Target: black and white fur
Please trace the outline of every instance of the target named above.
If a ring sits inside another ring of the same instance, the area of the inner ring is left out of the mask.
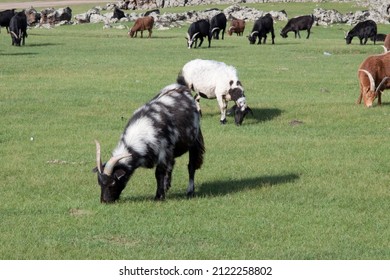
[[[244,89],[238,77],[236,69],[232,66],[229,66],[222,62],[211,60],[196,59],[186,63],[179,74],[177,79],[177,83],[185,85],[192,89],[195,93],[196,104],[199,111],[201,111],[199,103],[201,97],[209,99],[217,99],[221,114],[220,119],[221,124],[226,124],[226,113],[228,101],[233,100],[235,103],[233,110],[236,124],[241,125],[246,114],[251,111],[246,102],[246,99],[244,93]]]
[[[195,191],[194,178],[195,170],[200,168],[203,162],[203,156],[205,151],[203,138],[200,126],[200,116],[190,91],[187,87],[177,84],[173,84],[164,88],[155,98],[134,112],[125,129],[116,148],[112,151],[112,158],[103,166],[100,159],[100,145],[96,140],[97,152],[97,162],[98,182],[101,187],[101,202],[112,202],[118,199],[134,171],[139,167],[152,168],[156,166],[155,175],[157,183],[156,200],[163,200],[171,184],[171,176],[176,158],[189,151],[189,162],[188,166],[189,180],[187,191],[187,196],[192,197]]]

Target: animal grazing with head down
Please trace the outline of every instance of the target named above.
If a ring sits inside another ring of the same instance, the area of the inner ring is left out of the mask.
[[[143,32],[144,30],[148,30],[149,33],[148,38],[152,37],[151,36],[154,22],[154,18],[151,16],[148,16],[139,18],[135,21],[135,23],[134,25],[127,34],[131,37],[137,37],[138,30],[139,31],[141,32],[141,38],[143,38]]]
[[[12,10],[8,10],[0,11],[0,29],[1,31],[1,27],[6,27],[7,33],[9,33],[9,26],[11,18],[15,15],[15,9],[10,9]]]
[[[177,82],[187,86],[195,92],[195,99],[197,103],[197,109],[201,112],[199,102],[201,97],[209,99],[217,99],[221,114],[220,119],[221,124],[226,124],[226,113],[228,102],[230,100],[234,101],[233,111],[236,125],[241,125],[247,113],[252,111],[247,105],[243,86],[238,78],[236,70],[233,66],[229,66],[222,62],[210,60],[195,59],[185,64],[178,75]]]
[[[299,31],[302,30],[307,30],[307,35],[306,39],[308,39],[310,35],[310,31],[312,26],[314,22],[314,15],[303,15],[305,16],[301,16],[290,19],[280,33],[281,37],[286,38],[288,37],[287,33],[291,31],[295,33],[295,38],[297,38],[297,34],[300,39],[301,37]]]
[[[267,13],[265,16],[261,17],[255,22],[251,33],[248,37],[250,44],[255,44],[257,37],[258,39],[258,44],[261,44],[262,37],[263,39],[264,37],[263,41],[264,45],[266,43],[267,35],[267,34],[271,32],[272,44],[274,44],[274,40],[275,36],[274,32],[273,21],[271,14]]]
[[[194,48],[198,47],[197,46],[197,42],[198,38],[200,40],[199,47],[202,45],[203,41],[203,37],[207,37],[208,41],[208,46],[210,49],[211,39],[212,37],[210,31],[210,23],[206,20],[202,19],[204,20],[199,20],[195,22],[194,22],[189,26],[186,38],[187,42],[187,45],[188,49],[192,48],[192,47],[195,42]]]
[[[222,32],[222,40],[224,39],[224,35],[226,27],[227,21],[226,17],[224,13],[220,13],[212,17],[210,24],[210,29],[211,35],[213,38],[214,39],[219,40],[219,33]]]
[[[363,61],[359,67],[358,74],[359,83],[360,87],[360,93],[357,102],[360,105],[362,98],[366,107],[372,107],[374,101],[378,96],[378,105],[381,105],[381,95],[383,90],[390,88],[390,52],[386,52],[386,53],[378,55],[373,55],[368,57]]]
[[[15,15],[11,18],[9,28],[9,32],[11,36],[12,41],[12,45],[18,46],[25,45],[25,39],[28,35],[27,34],[27,17],[23,10],[22,12],[15,13]]]
[[[361,22],[354,26],[351,30],[347,32],[345,37],[346,43],[347,44],[351,44],[352,40],[354,37],[358,37],[360,41],[360,45],[366,44],[368,39],[369,38],[373,37],[373,40],[374,44],[376,43],[377,27],[376,23],[372,20],[368,20]]]
[[[235,33],[239,36],[242,36],[244,32],[245,28],[245,21],[241,19],[233,19],[230,24],[230,26],[227,33],[230,37],[233,33]]]
[[[93,170],[98,173],[98,182],[101,188],[100,202],[104,203],[113,202],[117,200],[135,170],[140,167],[152,168],[156,165],[155,174],[157,185],[155,200],[164,200],[166,191],[171,187],[171,177],[175,162],[175,158],[189,152],[189,162],[188,166],[189,180],[187,191],[188,198],[194,196],[195,190],[194,179],[195,171],[201,167],[205,150],[203,138],[200,126],[200,116],[190,91],[187,87],[173,83],[161,90],[159,94],[146,104],[134,112],[123,132],[110,160],[102,165],[100,154],[100,144],[96,140],[96,151],[97,167]]]

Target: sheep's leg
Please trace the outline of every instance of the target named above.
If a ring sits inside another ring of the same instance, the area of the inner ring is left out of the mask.
[[[362,91],[361,90],[358,98],[356,102],[356,104],[361,104],[361,102],[363,95]]]
[[[141,38],[143,38],[143,30],[139,31],[141,32]]]
[[[149,35],[148,38],[151,38],[152,33],[152,29],[147,30],[149,31]]]
[[[377,103],[380,107],[381,103],[381,97],[382,91],[379,90],[378,93],[378,103]]]
[[[221,113],[220,122],[222,124],[226,124],[226,117],[227,101],[223,99],[222,94],[215,94],[217,95],[217,99],[220,109]]]
[[[307,35],[306,39],[308,39],[310,35],[310,29],[307,30]]]

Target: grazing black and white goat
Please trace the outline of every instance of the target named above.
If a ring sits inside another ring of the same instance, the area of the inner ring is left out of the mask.
[[[200,126],[200,116],[190,90],[183,85],[173,84],[164,88],[155,98],[134,112],[123,133],[117,146],[112,153],[111,159],[103,166],[100,155],[100,144],[96,140],[97,168],[93,171],[98,171],[98,182],[101,187],[101,202],[107,203],[116,201],[125,187],[134,171],[139,167],[152,168],[156,165],[155,176],[157,183],[156,200],[163,200],[171,184],[171,176],[176,158],[189,151],[189,162],[188,166],[189,180],[187,191],[187,196],[192,197],[195,191],[194,178],[196,169],[200,168],[203,162],[203,156],[205,151],[203,138]]]
[[[248,112],[252,112],[250,108],[248,107],[244,93],[244,89],[238,78],[236,69],[232,66],[229,66],[222,62],[210,60],[195,59],[185,64],[178,76],[177,81],[180,84],[186,85],[195,92],[195,99],[199,112],[201,112],[199,102],[201,97],[209,99],[217,99],[221,113],[220,122],[225,125],[226,121],[226,112],[228,101],[233,100],[235,104],[232,109],[233,109],[236,125],[241,125],[245,116]]]

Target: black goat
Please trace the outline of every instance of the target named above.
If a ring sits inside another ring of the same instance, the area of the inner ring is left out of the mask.
[[[113,151],[111,159],[103,166],[100,156],[100,144],[96,140],[97,167],[93,170],[98,172],[98,182],[101,187],[101,202],[108,203],[117,200],[135,170],[139,167],[152,168],[156,165],[155,176],[157,183],[156,200],[163,200],[166,192],[171,185],[171,176],[176,158],[189,151],[189,162],[188,166],[189,180],[187,191],[187,196],[192,197],[195,191],[194,180],[195,170],[200,168],[203,162],[204,146],[203,138],[200,126],[200,117],[194,100],[189,89],[183,85],[174,84],[164,88],[156,97],[136,111],[128,122],[117,146]]]
[[[361,45],[366,44],[368,39],[369,38],[373,37],[373,41],[375,45],[376,41],[377,29],[377,24],[372,20],[367,20],[359,23],[348,32],[346,33],[345,40],[346,40],[346,44],[350,44],[352,41],[353,37],[358,37]]]
[[[272,16],[268,13],[266,15],[262,17],[257,20],[256,21],[254,25],[251,33],[248,37],[250,44],[255,44],[257,38],[259,39],[258,44],[261,44],[261,39],[264,38],[263,41],[264,45],[266,43],[267,35],[270,31],[271,32],[272,40],[272,44],[274,44],[274,39],[275,37],[273,24],[273,20]]]
[[[220,13],[216,15],[211,19],[210,28],[211,35],[213,38],[214,39],[218,40],[219,38],[219,34],[222,30],[222,40],[224,39],[224,35],[227,23],[227,21],[226,17],[224,13]]]
[[[2,27],[6,27],[7,33],[9,33],[9,26],[11,18],[15,15],[15,9],[10,10],[0,11],[0,28]]]
[[[199,47],[202,45],[203,41],[203,37],[207,37],[208,39],[208,47],[210,47],[211,42],[210,23],[206,20],[200,20],[195,22],[194,22],[190,25],[188,30],[186,40],[187,38],[187,45],[189,49],[192,48],[193,43],[195,43],[194,49],[195,48],[197,47],[197,42],[198,38],[200,40]]]
[[[302,30],[307,30],[307,35],[306,39],[308,39],[310,35],[310,31],[315,19],[313,15],[303,15],[305,16],[301,16],[290,19],[280,33],[281,37],[286,38],[288,37],[287,33],[291,31],[295,32],[295,38],[297,38],[297,34],[300,39],[301,37],[299,31]]]
[[[19,46],[22,44],[25,45],[25,39],[28,35],[27,34],[27,17],[23,10],[22,12],[17,13],[11,18],[9,28],[9,32],[11,36],[12,41],[12,45]]]

